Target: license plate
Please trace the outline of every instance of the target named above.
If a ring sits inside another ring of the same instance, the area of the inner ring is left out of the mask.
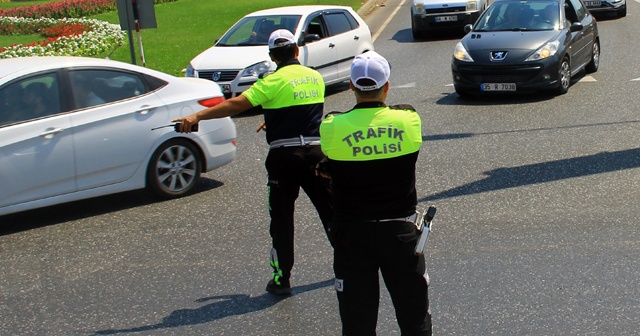
[[[601,5],[601,1],[585,1],[585,5],[588,7],[600,7]]]
[[[223,94],[224,93],[230,93],[231,91],[231,89],[230,84],[220,84],[220,86]]]
[[[454,22],[458,20],[458,17],[454,15],[452,16],[439,16],[435,17],[435,22]]]
[[[484,83],[480,86],[481,91],[516,91],[516,84],[514,83]]]

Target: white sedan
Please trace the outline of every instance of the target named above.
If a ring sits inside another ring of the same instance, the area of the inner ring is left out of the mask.
[[[337,6],[309,5],[311,6],[293,6],[267,9],[248,14],[232,26],[214,45],[194,58],[186,69],[186,76],[203,78],[215,81],[222,87],[223,92],[227,98],[237,96],[258,80],[260,75],[275,70],[276,66],[270,59],[267,44],[270,33],[277,29],[289,29],[297,39],[300,53],[298,59],[302,64],[318,70],[323,76],[326,86],[348,80],[350,73],[350,67],[354,57],[364,52],[374,50],[370,29],[365,22],[351,7]]]
[[[186,134],[175,132],[171,120],[223,102],[224,98],[218,85],[210,81],[191,78],[179,78],[146,68],[120,62],[94,58],[68,57],[27,57],[0,60],[0,215],[98,196],[142,188],[146,187],[163,198],[172,198],[186,195],[197,185],[200,174],[232,162],[236,154],[236,126],[229,117],[200,123],[198,132]]]

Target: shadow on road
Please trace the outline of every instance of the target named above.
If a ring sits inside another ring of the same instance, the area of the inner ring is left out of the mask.
[[[11,234],[51,225],[59,224],[93,216],[115,212],[161,202],[166,201],[156,197],[146,190],[142,189],[97,197],[66,203],[0,216],[0,236]],[[193,190],[192,194],[202,193],[223,186],[223,182],[204,177],[200,178],[199,185]]]
[[[610,152],[604,152],[592,155],[514,167],[496,169],[483,173],[488,176],[484,179],[454,188],[419,199],[418,202],[423,202],[493,191],[566,179],[640,167],[640,148]]]
[[[266,309],[287,298],[266,293],[256,297],[252,297],[246,294],[224,295],[201,298],[195,301],[199,303],[203,302],[216,301],[195,309],[183,309],[174,311],[163,319],[161,323],[124,329],[112,329],[96,331],[94,335],[108,335],[130,333],[193,325],[206,323],[231,316],[241,315]],[[333,285],[333,279],[320,282],[301,286],[292,287],[292,290],[294,295]]]
[[[400,43],[417,43],[433,41],[460,40],[465,34],[462,28],[435,31],[427,33],[424,38],[419,39],[415,39],[412,35],[411,28],[398,30],[390,39]]]

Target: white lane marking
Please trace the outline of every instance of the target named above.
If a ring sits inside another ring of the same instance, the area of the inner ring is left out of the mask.
[[[404,4],[406,1],[407,0],[402,0],[400,4],[398,5],[394,11],[387,19],[382,25],[378,31],[376,32],[372,38],[372,42],[376,42],[375,41],[380,34],[381,34],[392,19],[395,15],[400,9]]]
[[[411,88],[416,87],[416,83],[414,82],[410,83],[404,84],[396,86],[394,87],[396,88]]]
[[[597,80],[591,76],[585,76],[578,81],[579,82],[597,82]]]
[[[629,81],[640,81],[640,78],[634,78],[636,79],[632,79]],[[640,0],[635,0],[639,2],[640,2]]]

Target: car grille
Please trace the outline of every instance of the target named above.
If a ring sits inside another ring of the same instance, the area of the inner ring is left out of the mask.
[[[459,74],[468,81],[476,83],[509,83],[526,82],[531,80],[538,76],[542,68],[541,66],[531,66],[516,66],[494,67],[459,67]]]
[[[427,9],[426,8],[426,13],[429,14],[434,14],[449,13],[464,12],[466,11],[466,7],[447,7],[447,8]]]
[[[221,71],[215,70],[212,70],[208,71],[199,71],[198,73],[198,77],[201,78],[210,80],[214,80],[213,78],[214,74],[219,72],[220,74],[220,79],[217,81],[231,81],[235,79],[239,72],[238,70],[227,70]]]

